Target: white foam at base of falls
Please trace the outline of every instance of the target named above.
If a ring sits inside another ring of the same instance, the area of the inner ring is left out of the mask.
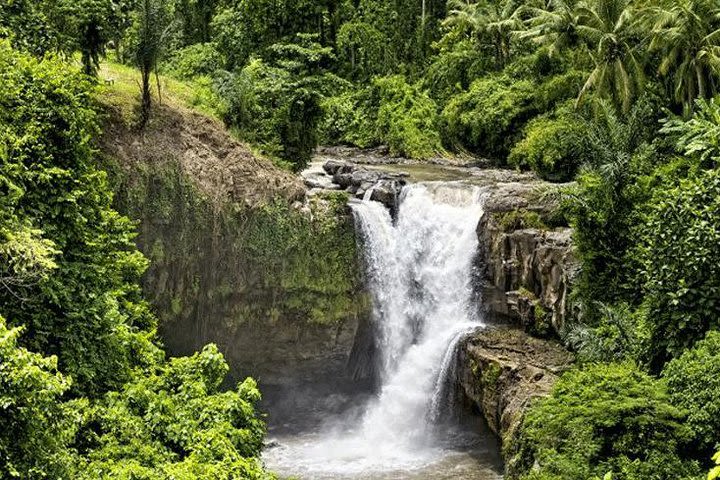
[[[354,477],[372,471],[410,471],[441,460],[448,452],[436,436],[434,421],[444,406],[446,391],[444,380],[450,370],[457,344],[466,333],[482,325],[473,289],[473,269],[477,247],[476,229],[482,212],[480,189],[463,184],[443,183],[412,184],[403,189],[395,223],[383,204],[366,199],[352,203],[358,230],[362,236],[369,290],[372,296],[381,388],[358,417],[329,427],[311,440],[272,452],[269,466],[302,478],[321,478]]]

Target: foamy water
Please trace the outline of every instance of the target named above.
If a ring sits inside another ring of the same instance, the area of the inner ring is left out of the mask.
[[[451,407],[447,381],[452,372],[456,345],[469,332],[482,326],[473,285],[473,267],[478,244],[476,230],[482,211],[481,191],[476,187],[452,183],[428,183],[405,186],[395,222],[383,205],[365,198],[352,204],[358,230],[362,236],[369,290],[373,301],[373,317],[381,384],[378,394],[364,404],[359,414],[330,420],[319,431],[275,439],[277,445],[266,452],[265,459],[269,468],[281,474],[306,479],[346,478],[365,479],[459,478],[485,480],[500,478],[496,464],[488,466],[478,459],[492,450],[475,436],[437,425],[443,411]]]

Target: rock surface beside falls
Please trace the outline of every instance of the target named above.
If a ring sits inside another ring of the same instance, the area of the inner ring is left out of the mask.
[[[537,193],[542,189],[555,187],[535,181],[527,183],[514,182],[494,184],[485,202],[485,211],[478,225],[479,251],[479,264],[483,278],[483,298],[488,312],[492,318],[522,325],[531,333],[541,336],[551,336],[559,333],[571,313],[568,299],[570,290],[578,268],[578,263],[573,253],[571,229],[566,227],[549,227],[543,224],[543,219],[551,215],[556,206]],[[526,225],[527,218],[536,219],[541,225]]]
[[[513,470],[513,444],[525,413],[533,400],[548,395],[560,374],[571,366],[573,359],[572,355],[554,341],[535,338],[518,329],[490,328],[479,331],[466,339],[459,350],[458,366],[458,383],[466,399],[477,407],[486,419],[489,426],[501,439],[508,473]]]
[[[368,190],[372,189],[370,199],[382,203],[391,210],[395,210],[397,206],[397,200],[402,189],[406,182],[407,174],[387,172],[380,170],[371,170],[358,165],[340,160],[330,160],[324,163],[323,168],[333,184],[359,198],[363,198]]]

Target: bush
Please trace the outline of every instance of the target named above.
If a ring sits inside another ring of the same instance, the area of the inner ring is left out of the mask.
[[[529,122],[524,131],[524,138],[513,147],[508,158],[508,163],[513,166],[533,170],[543,179],[562,182],[572,180],[586,156],[586,144],[585,140],[586,130],[583,120],[572,113],[568,107],[555,115],[537,117]]]
[[[429,97],[426,92],[420,90],[419,86],[407,84],[403,76],[393,76],[375,79],[372,84],[370,96],[372,104],[376,98],[378,107],[375,128],[376,139],[389,146],[392,155],[401,155],[409,157],[422,159],[431,157],[441,151],[441,142],[437,127],[437,106]]]
[[[70,387],[70,379],[57,372],[57,358],[41,356],[18,346],[19,328],[9,329],[4,319],[0,316],[0,478],[68,478],[71,457],[66,448],[74,433],[72,420],[61,400],[63,395]]]
[[[540,214],[536,212],[527,210],[516,209],[511,211],[494,213],[493,216],[499,227],[502,232],[511,232],[522,229],[532,229],[547,230],[550,228],[544,221]]]
[[[519,433],[515,461],[523,479],[573,480],[609,477],[618,480],[659,480],[691,478],[700,472],[696,463],[683,460],[683,449],[690,436],[690,431],[682,425],[684,418],[680,410],[671,405],[663,383],[641,372],[631,364],[596,364],[566,372],[556,384],[550,397],[541,400],[530,408]]]
[[[351,134],[352,128],[356,127],[355,123],[356,106],[357,108],[354,92],[350,92],[324,99],[321,105],[323,111],[323,115],[320,126],[321,143],[326,144],[337,144],[345,142],[349,142],[348,138]]]
[[[260,396],[252,379],[225,393],[220,388],[228,369],[221,354],[212,345],[196,356],[167,361],[155,342],[155,319],[141,296],[139,278],[148,263],[135,247],[133,223],[112,209],[112,196],[105,173],[99,170],[91,139],[99,133],[88,78],[49,57],[41,61],[16,52],[0,41],[0,185],[0,305],[13,315],[13,329],[0,317],[0,478],[125,478],[164,479],[266,478],[258,458],[265,428],[254,407]]]
[[[408,84],[402,75],[395,76],[375,78],[369,87],[354,94],[346,94],[324,102],[325,116],[322,127],[324,138],[353,144],[362,148],[386,144],[392,155],[421,159],[429,158],[443,151],[437,126],[438,122],[437,105],[418,85]]]
[[[208,76],[213,74],[218,70],[222,68],[224,62],[222,56],[217,50],[213,44],[207,43],[198,43],[175,51],[163,66],[163,71],[171,76],[181,79],[191,79],[198,76]]]
[[[720,332],[714,331],[708,333],[705,339],[698,342],[695,347],[668,363],[663,372],[663,377],[667,381],[671,402],[678,407],[686,411],[688,416],[686,423],[694,432],[699,451],[704,458],[710,456],[719,445],[720,437]]]
[[[660,189],[650,203],[651,208],[644,223],[640,228],[640,243],[638,254],[642,264],[641,278],[645,295],[645,304],[652,328],[650,342],[651,362],[658,369],[668,360],[678,355],[704,337],[707,331],[720,327],[718,316],[720,309],[720,171],[705,171],[692,178],[682,181],[677,187]]]
[[[674,117],[663,121],[664,125],[661,132],[667,135],[675,145],[676,150],[681,154],[688,157],[696,157],[704,164],[709,167],[715,167],[720,159],[720,102],[717,98],[709,100],[701,99],[696,100],[696,111],[692,118],[688,119],[680,117]]]
[[[129,383],[121,391],[109,393],[102,401],[81,409],[82,419],[79,436],[82,440],[81,448],[89,450],[89,462],[80,466],[80,479],[113,478],[143,478],[154,479],[177,478],[217,479],[258,479],[267,478],[258,459],[265,429],[254,408],[261,397],[253,380],[248,379],[232,390],[221,392],[220,387],[229,368],[215,345],[210,345],[191,357],[175,358]]]
[[[567,333],[564,340],[577,354],[578,360],[588,362],[638,361],[642,359],[647,342],[647,327],[645,323],[645,316],[642,311],[634,311],[626,304],[608,305],[597,302],[598,318],[594,326],[582,325],[573,325]]]
[[[535,84],[528,80],[512,80],[508,77],[500,75],[485,78],[475,81],[468,91],[453,98],[442,112],[443,131],[450,145],[469,149],[477,153],[496,158],[502,163],[525,123],[535,112]]]

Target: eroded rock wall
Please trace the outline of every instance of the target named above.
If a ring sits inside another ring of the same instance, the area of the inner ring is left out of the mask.
[[[501,439],[507,472],[511,474],[514,468],[512,447],[525,413],[532,401],[548,395],[559,375],[572,364],[573,356],[555,341],[535,338],[517,328],[490,328],[478,332],[465,340],[459,351],[458,363],[459,367],[458,381],[466,400],[474,404],[483,415],[492,431]]]
[[[498,183],[491,191],[487,198],[484,214],[478,226],[479,250],[479,266],[481,271],[483,300],[491,319],[522,325],[530,332],[539,336],[554,336],[561,332],[571,312],[569,297],[571,286],[577,270],[577,262],[573,254],[571,232],[570,228],[549,226],[542,220],[551,215],[555,206],[540,199],[537,192],[543,185],[535,183]]]
[[[345,193],[331,193],[305,201],[305,190],[301,181],[266,160],[256,157],[242,144],[230,137],[219,122],[178,108],[160,107],[143,136],[111,114],[102,146],[119,210],[138,222],[138,246],[152,262],[144,280],[144,291],[159,316],[161,337],[172,355],[188,355],[210,342],[218,344],[230,364],[232,377],[256,376],[262,385],[311,382],[316,379],[349,377],[348,363],[358,328],[367,320],[368,305],[357,261],[353,224]]]

